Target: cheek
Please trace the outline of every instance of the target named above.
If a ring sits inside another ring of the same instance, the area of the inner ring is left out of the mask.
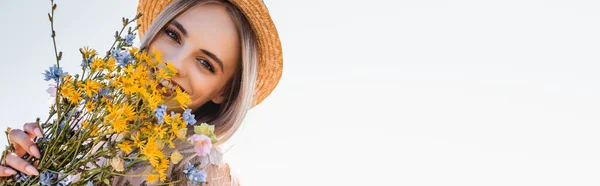
[[[163,39],[159,38],[158,38],[148,46],[150,50],[147,52],[151,52],[155,50],[160,51],[163,56],[162,57],[163,60],[166,61],[172,59],[173,53],[173,48],[168,42]]]
[[[206,75],[194,68],[189,69],[194,71],[192,76],[188,76],[192,91],[190,97],[192,100],[192,105],[196,105],[199,106],[211,100],[220,93],[221,83],[214,77]]]

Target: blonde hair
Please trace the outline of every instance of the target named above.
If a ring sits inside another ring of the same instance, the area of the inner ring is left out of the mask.
[[[196,120],[200,123],[206,122],[215,126],[215,132],[219,139],[217,146],[228,140],[236,131],[240,127],[243,120],[252,103],[257,73],[257,48],[256,37],[248,21],[241,11],[234,5],[229,2],[222,0],[173,0],[155,19],[146,32],[142,39],[141,50],[148,50],[149,45],[153,40],[165,27],[168,23],[192,7],[209,3],[214,3],[223,5],[226,7],[237,27],[240,41],[240,56],[241,58],[239,71],[235,73],[225,86],[225,99],[220,105],[210,102],[207,103],[198,108],[196,113]],[[184,180],[185,176],[182,172],[183,167],[188,161],[195,165],[201,162],[201,158],[189,153],[191,148],[189,144],[185,143],[177,148],[185,157],[183,161],[179,163],[177,167],[171,166],[167,172],[173,180]],[[211,185],[238,185],[230,175],[228,166],[218,167],[214,165],[203,165],[207,167],[208,180]],[[188,133],[194,130],[192,127],[188,127]],[[229,178],[223,178],[223,175],[229,175]],[[180,185],[187,185],[183,181]]]
[[[247,20],[239,9],[229,2],[220,0],[173,0],[155,19],[142,39],[141,49],[146,49],[155,37],[167,24],[178,16],[194,6],[210,3],[215,3],[225,5],[229,11],[232,18],[237,26],[240,40],[241,62],[241,67],[238,72],[234,74],[225,88],[225,100],[219,105],[209,102],[201,106],[196,113],[196,118],[199,123],[205,122],[216,126],[215,132],[219,138],[219,144],[228,140],[240,126],[247,112],[251,106],[252,102],[256,79],[257,59],[257,49],[255,36]]]

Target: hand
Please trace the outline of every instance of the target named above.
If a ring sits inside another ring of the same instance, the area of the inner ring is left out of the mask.
[[[25,123],[23,129],[24,130],[16,129],[12,129],[8,135],[9,141],[14,147],[14,152],[8,152],[5,159],[6,163],[9,167],[0,166],[0,177],[6,177],[11,176],[17,173],[15,169],[29,175],[40,175],[37,169],[27,161],[21,158],[27,153],[39,159],[41,156],[40,152],[38,148],[34,142],[35,137],[43,137],[42,132],[35,123]]]

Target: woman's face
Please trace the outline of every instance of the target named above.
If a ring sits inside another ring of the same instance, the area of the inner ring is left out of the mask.
[[[225,86],[237,70],[239,66],[240,41],[239,40],[236,26],[225,6],[217,4],[205,4],[192,7],[169,23],[166,27],[157,34],[149,46],[150,51],[157,50],[163,54],[163,61],[171,61],[179,73],[171,79],[172,88],[178,86],[190,95],[192,102],[188,107],[194,110],[209,101],[219,104],[225,99],[223,95]]]

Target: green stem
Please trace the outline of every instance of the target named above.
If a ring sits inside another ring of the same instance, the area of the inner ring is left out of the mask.
[[[137,15],[135,19],[134,17],[134,19],[129,21],[125,24],[124,24],[122,28],[117,35],[120,37],[127,26],[136,20],[138,18]],[[111,46],[109,51],[107,53],[103,59],[103,60],[107,60],[109,56],[110,52],[110,50],[112,50],[115,45],[119,40],[119,38],[115,38],[115,40]],[[116,35],[115,37],[117,37]]]

